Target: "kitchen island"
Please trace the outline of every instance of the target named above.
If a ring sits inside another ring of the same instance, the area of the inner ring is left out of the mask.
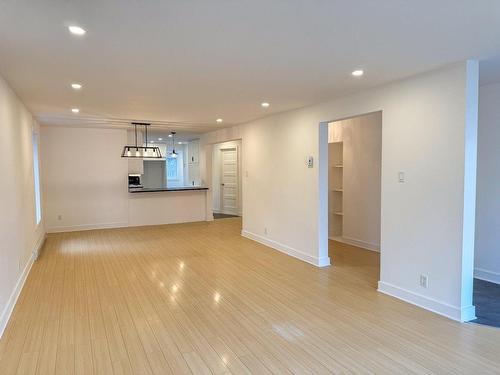
[[[180,186],[176,187],[149,187],[129,188],[129,226],[154,225],[181,223],[203,221],[209,221],[213,220],[212,210],[207,203],[208,195],[210,191],[208,187],[198,186]]]
[[[169,192],[190,191],[201,191],[210,189],[208,187],[196,186],[181,186],[179,187],[129,187],[129,193],[134,193],[157,192]]]

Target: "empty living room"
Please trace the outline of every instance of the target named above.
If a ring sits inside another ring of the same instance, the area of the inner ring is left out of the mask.
[[[500,37],[500,2],[490,0],[384,1],[278,0],[142,0],[0,0],[0,374],[138,374],[500,374]]]

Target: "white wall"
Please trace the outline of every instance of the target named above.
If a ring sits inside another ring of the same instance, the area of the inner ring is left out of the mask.
[[[241,140],[235,140],[237,141],[232,141],[220,143],[213,145],[212,163],[212,188],[213,210],[217,212],[221,211],[221,191],[220,187],[221,179],[221,149],[237,147],[238,156],[238,212],[241,216],[242,210],[242,192],[241,153]]]
[[[35,205],[32,134],[33,130],[38,131],[38,126],[31,115],[5,81],[0,76],[0,173],[1,177],[0,190],[0,205],[2,212],[0,220],[0,336],[1,336],[21,288],[34,258],[33,252],[37,252],[43,241],[44,235],[43,223],[37,226],[35,216]]]
[[[341,137],[343,144],[343,190],[342,196],[343,211],[342,238],[347,242],[370,249],[375,250],[380,249],[381,181],[382,121],[382,112],[377,112],[371,114],[355,117],[337,122],[341,127]],[[333,185],[329,187],[331,199],[333,194],[339,195],[341,193],[331,192]],[[330,123],[330,128],[336,123]]]
[[[464,62],[363,92],[305,108],[268,117],[235,127],[206,134],[202,139],[203,145],[241,138],[243,143],[243,234],[317,265],[328,265],[327,240],[327,122],[383,110],[382,141],[381,228],[381,273],[380,290],[458,320],[469,320],[475,315],[469,290],[472,285],[472,267],[474,224],[470,209],[474,204],[473,165],[465,160],[474,160],[474,129],[478,122],[474,118],[474,109],[477,105],[474,89],[477,85],[478,66],[476,62]],[[200,161],[209,170],[201,178],[210,179],[210,149],[204,146],[206,162]],[[420,273],[429,276],[428,289],[419,286]],[[307,168],[306,161],[309,154],[315,158],[315,168]],[[406,183],[398,183],[398,171],[406,172]]]
[[[477,194],[475,261],[475,277],[500,284],[500,83],[480,87],[478,142]]]
[[[77,230],[98,227],[126,226],[128,222],[128,189],[127,191],[128,159],[120,157],[123,147],[127,141],[127,131],[120,129],[76,128],[43,126],[41,131],[42,151],[42,167],[43,201],[47,231]]]

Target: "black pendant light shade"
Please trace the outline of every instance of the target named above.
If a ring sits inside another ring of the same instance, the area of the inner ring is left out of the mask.
[[[135,122],[131,124],[134,125],[135,139],[135,145],[130,145],[124,146],[121,157],[134,158],[162,158],[161,152],[158,146],[148,146],[148,130],[149,123],[137,123]],[[144,126],[145,132],[145,146],[139,146],[137,143],[137,126]]]

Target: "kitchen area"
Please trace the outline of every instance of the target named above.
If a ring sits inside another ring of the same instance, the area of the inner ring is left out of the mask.
[[[200,176],[200,144],[199,137],[195,134],[178,134],[174,131],[149,131],[149,124],[139,123],[133,123],[134,129],[127,132],[128,144],[123,148],[122,157],[128,159],[129,224],[130,226],[163,224],[177,222],[203,221],[212,219],[211,211],[207,204],[208,187],[203,185]]]
[[[70,127],[42,126],[40,131],[41,147],[41,172],[42,194],[44,198],[45,227],[48,232],[60,232],[97,229],[207,221],[213,220],[210,190],[202,178],[204,159],[201,154],[200,135],[194,132],[184,131],[173,134],[176,129],[172,127],[152,125],[148,127],[148,139],[146,143],[146,132],[143,125],[137,126],[137,134],[134,125],[127,123],[118,126],[98,127],[82,125]]]

